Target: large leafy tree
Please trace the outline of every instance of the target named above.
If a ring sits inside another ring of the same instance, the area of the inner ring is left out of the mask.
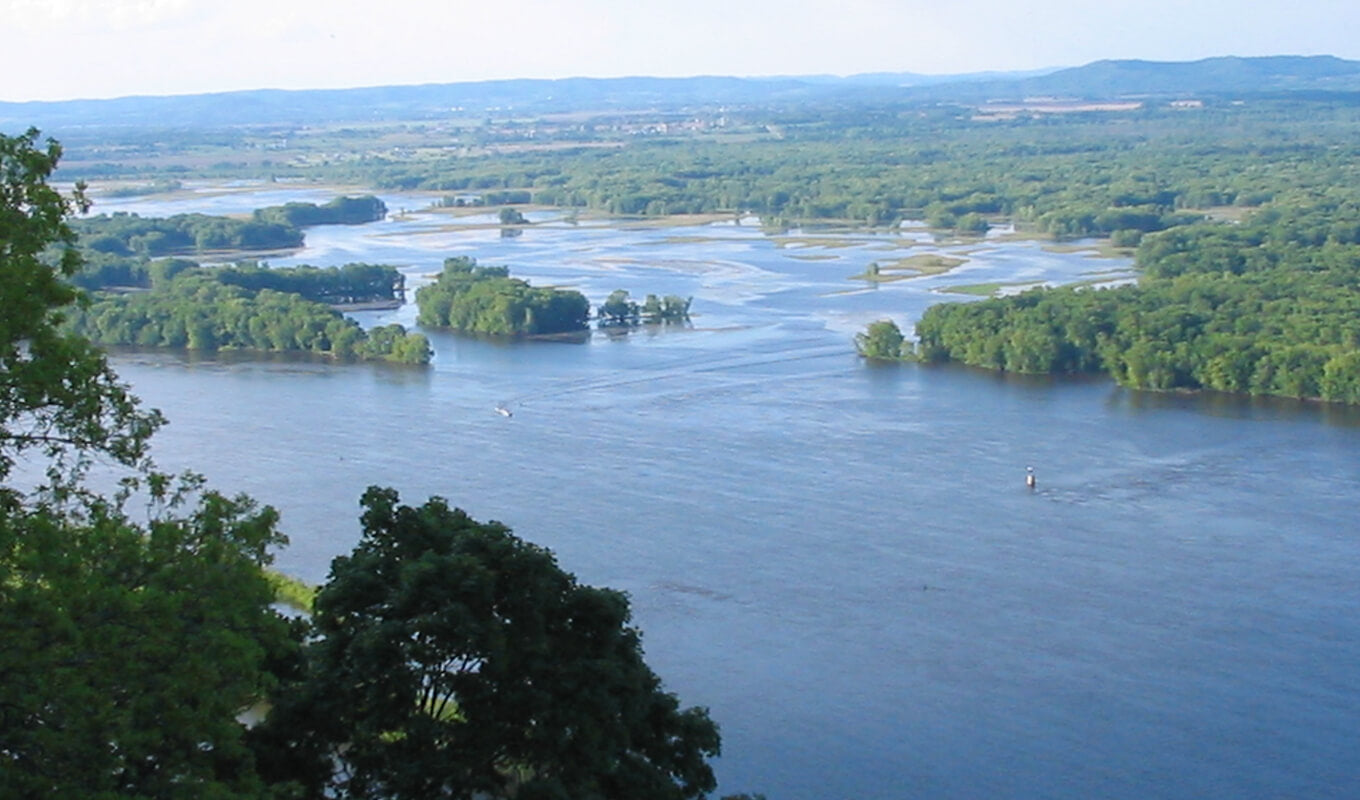
[[[394,490],[373,488],[363,496],[363,538],[350,557],[337,558],[317,601],[305,680],[282,694],[261,737],[262,751],[274,754],[276,777],[302,777],[314,793],[356,798],[462,798],[485,797],[659,800],[701,797],[715,786],[706,758],[719,753],[719,733],[702,708],[682,709],[644,661],[638,630],[631,626],[627,598],[619,592],[582,585],[560,568],[549,551],[519,539],[499,523],[480,523],[436,497],[418,508],[402,506]]]
[[[68,199],[47,183],[62,151],[53,140],[39,147],[37,130],[14,137],[0,135],[0,482],[7,478],[20,452],[38,447],[50,460],[49,477],[66,482],[79,475],[79,466],[63,456],[103,453],[124,464],[135,464],[145,455],[148,438],[161,421],[158,414],[144,412],[112,372],[102,354],[85,339],[62,332],[63,310],[77,300],[77,293],[67,279],[79,269],[81,263],[68,217],[87,206],[80,187]]]
[[[157,798],[259,798],[269,793],[254,771],[240,714],[265,695],[273,662],[285,662],[291,649],[287,623],[271,609],[272,591],[262,573],[270,549],[283,543],[273,510],[203,492],[198,481],[178,482],[151,472],[144,458],[149,437],[161,420],[158,414],[143,412],[96,348],[61,329],[62,315],[79,296],[67,281],[80,264],[67,218],[84,203],[80,190],[67,199],[47,184],[61,151],[54,142],[38,147],[36,130],[17,137],[0,136],[0,797]],[[90,457],[102,455],[135,468],[114,497],[105,500],[82,482]],[[25,494],[8,481],[19,458],[46,469],[48,491]],[[148,517],[139,522],[124,511],[134,493],[150,504]]]
[[[273,510],[208,493],[189,514],[171,513],[164,493],[167,513],[145,525],[134,523],[114,502],[88,501],[80,513],[9,507],[0,512],[0,770],[0,796],[94,798],[254,798],[264,796],[238,716],[264,697],[271,680],[265,666],[290,652],[289,624],[271,609],[273,589],[262,573],[270,548],[282,543]]]

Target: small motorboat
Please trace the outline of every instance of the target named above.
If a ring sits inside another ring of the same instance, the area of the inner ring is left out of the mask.
[[[495,408],[495,412],[499,414],[504,417],[508,418],[513,416],[513,413],[507,408],[503,405],[498,404]]]

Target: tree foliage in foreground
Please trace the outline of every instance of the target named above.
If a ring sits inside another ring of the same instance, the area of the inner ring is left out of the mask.
[[[0,797],[165,798],[169,800],[265,797],[238,715],[263,699],[272,682],[267,666],[292,648],[287,622],[271,609],[274,591],[260,570],[270,561],[269,550],[286,542],[276,529],[277,514],[244,498],[230,499],[208,492],[186,516],[170,495],[158,492],[163,512],[146,524],[135,523],[116,503],[95,499],[70,508],[6,506],[0,513],[0,720]]]
[[[145,455],[147,440],[162,420],[157,413],[143,411],[108,366],[103,356],[84,338],[71,335],[62,327],[65,314],[78,295],[67,279],[79,270],[81,262],[68,216],[85,205],[80,190],[69,200],[46,184],[62,152],[55,141],[39,148],[36,129],[16,137],[0,136],[0,457],[0,480],[6,479],[18,455],[35,448],[53,460],[64,453],[101,453],[125,464],[134,464]],[[56,461],[49,477],[61,474]]]
[[[304,679],[282,692],[260,736],[261,752],[276,754],[264,767],[274,778],[299,780],[312,794],[354,798],[567,798],[609,800],[700,798],[715,785],[706,759],[719,753],[719,733],[702,708],[683,709],[643,660],[640,634],[631,624],[627,598],[619,592],[581,585],[544,549],[517,538],[499,523],[480,523],[436,497],[418,508],[403,506],[394,490],[373,488],[363,496],[363,538],[350,556],[334,560],[329,581],[317,597]]]

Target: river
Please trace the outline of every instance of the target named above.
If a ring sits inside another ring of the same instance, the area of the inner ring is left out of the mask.
[[[763,792],[772,800],[888,800],[898,798],[1344,798],[1360,796],[1360,558],[1353,505],[1360,496],[1360,416],[1315,404],[1127,392],[1101,380],[1018,379],[965,369],[867,364],[855,357],[850,338],[869,321],[888,316],[907,326],[951,284],[1105,279],[1129,266],[1019,241],[937,244],[920,229],[873,235],[807,231],[774,238],[746,221],[665,229],[594,220],[573,225],[544,211],[521,236],[503,240],[487,216],[456,217],[423,210],[369,226],[311,228],[306,250],[274,264],[396,263],[419,285],[449,255],[472,255],[534,281],[579,287],[595,304],[615,288],[695,297],[692,327],[560,342],[501,344],[430,333],[437,357],[428,369],[147,353],[118,355],[114,366],[140,396],[171,418],[154,447],[161,467],[201,470],[218,489],[247,492],[279,508],[292,543],[278,558],[283,570],[316,582],[358,540],[357,499],[368,484],[393,485],[413,505],[434,494],[550,548],[584,581],[629,592],[651,665],[686,704],[706,705],[724,733],[720,793]],[[922,251],[970,259],[953,273],[875,285],[848,279],[868,265]],[[226,197],[108,201],[99,210],[240,211],[279,200],[243,191]],[[409,307],[356,315],[367,324],[415,319]],[[421,209],[429,197],[387,196],[389,207]],[[325,200],[324,190],[276,190],[287,199]],[[1025,466],[1035,466],[1038,489],[1024,488]],[[492,412],[504,401],[516,412],[509,420]]]

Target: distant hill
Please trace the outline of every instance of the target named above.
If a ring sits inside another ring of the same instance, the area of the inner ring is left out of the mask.
[[[1068,69],[936,76],[907,73],[872,73],[849,76],[630,78],[537,80],[532,79],[327,90],[262,90],[209,94],[47,102],[0,103],[0,131],[15,133],[33,124],[56,133],[74,128],[135,127],[222,127],[235,125],[302,124],[445,118],[451,115],[536,114],[569,111],[679,110],[730,105],[785,105],[830,100],[838,102],[969,102],[1039,96],[1103,99],[1129,96],[1320,91],[1360,92],[1360,63],[1329,56],[1275,56],[1250,58],[1222,57],[1190,62],[1107,60]]]
[[[1191,93],[1254,93],[1305,90],[1360,91],[1360,61],[1350,61],[1330,56],[1272,56],[1268,57],[1219,57],[1190,62],[1160,62],[1136,60],[1104,60],[1021,81],[1018,86],[1026,92],[1099,98],[1152,94]]]
[[[192,95],[47,102],[0,103],[0,131],[32,123],[45,127],[86,126],[178,126],[205,127],[252,124],[339,122],[447,117],[452,113],[484,114],[490,111],[536,113],[576,110],[636,110],[661,105],[672,107],[750,102],[762,98],[806,95],[824,90],[797,79],[745,79],[728,77],[657,78],[640,77],[603,79],[575,78],[555,80],[529,79],[327,90],[256,90]]]

